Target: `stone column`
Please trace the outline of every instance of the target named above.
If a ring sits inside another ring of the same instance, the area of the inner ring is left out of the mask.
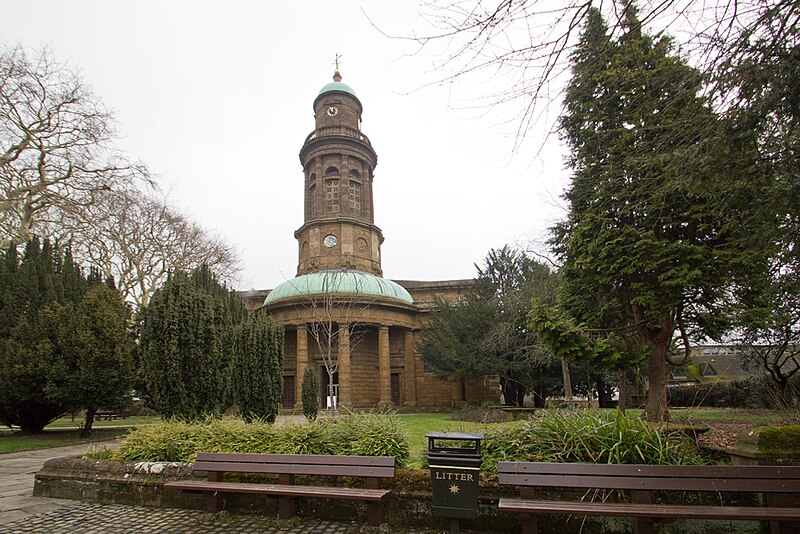
[[[389,330],[388,326],[379,326],[378,331],[378,353],[379,375],[379,407],[391,406],[391,382]]]
[[[338,362],[339,384],[339,404],[350,407],[352,403],[351,394],[351,362],[349,324],[340,324],[338,334]]]
[[[413,330],[409,329],[405,331],[404,342],[404,354],[405,390],[405,406],[416,406],[416,372],[415,351],[414,334]]]
[[[296,330],[296,362],[295,385],[295,408],[302,409],[302,383],[305,370],[308,365],[308,331],[306,325],[299,325]]]

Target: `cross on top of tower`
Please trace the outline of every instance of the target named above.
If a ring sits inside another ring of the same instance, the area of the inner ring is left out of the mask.
[[[335,70],[333,78],[335,82],[340,82],[342,78],[341,75],[339,68],[339,61],[342,56],[338,53],[335,53]]]

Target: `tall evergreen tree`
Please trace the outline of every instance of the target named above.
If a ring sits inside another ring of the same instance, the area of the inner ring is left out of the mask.
[[[78,266],[74,264],[68,250],[64,253],[55,250],[48,241],[41,242],[36,237],[27,244],[21,260],[12,246],[3,253],[0,281],[0,421],[8,425],[18,425],[26,432],[38,432],[60,415],[79,406],[66,399],[50,380],[53,376],[51,372],[59,355],[56,325],[49,319],[58,307],[76,305],[86,290],[87,284]]]
[[[314,369],[307,367],[304,372],[302,380],[301,398],[303,413],[307,420],[313,421],[317,418],[319,407],[319,390],[320,386],[318,376]]]
[[[553,245],[563,262],[563,304],[583,327],[629,336],[648,349],[649,392],[646,410],[649,419],[664,420],[668,417],[666,398],[666,365],[675,332],[686,341],[693,335],[717,337],[725,330],[731,290],[764,259],[752,228],[758,217],[744,200],[758,196],[761,182],[752,179],[736,161],[742,156],[731,143],[720,143],[720,131],[726,128],[700,96],[701,76],[674,53],[668,37],[653,38],[643,32],[633,4],[625,6],[620,39],[610,39],[600,12],[592,9],[573,59],[573,76],[566,93],[562,132],[571,150],[572,183],[564,195],[569,205],[568,219],[554,229]],[[738,146],[746,152],[745,140]]]
[[[53,336],[55,353],[53,363],[50,368],[47,388],[50,399],[58,399],[66,405],[80,407],[86,410],[82,434],[85,438],[91,434],[95,415],[99,408],[123,410],[130,401],[134,341],[129,329],[130,309],[116,290],[103,284],[96,284],[83,297],[77,306],[69,304],[50,307],[43,315]]]
[[[284,328],[274,323],[267,314],[260,313],[250,317],[236,327],[234,331],[234,350],[232,366],[232,387],[234,399],[243,418],[247,421],[258,419],[274,422],[281,404],[283,388]]]
[[[156,291],[142,315],[139,356],[147,392],[157,410],[165,417],[175,416],[191,419],[202,417],[208,414],[221,414],[230,404],[230,365],[233,343],[233,328],[246,316],[242,301],[217,282],[207,267],[200,267],[190,275],[180,272],[172,273],[163,286]]]

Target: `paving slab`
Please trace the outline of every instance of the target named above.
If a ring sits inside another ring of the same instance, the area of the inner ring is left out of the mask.
[[[432,534],[444,531],[420,528],[405,528],[386,525],[371,527],[362,523],[297,518],[285,520],[253,515],[232,515],[225,512],[213,513],[189,510],[148,508],[144,507],[73,501],[71,505],[61,507],[51,512],[0,525],[0,534],[22,534],[46,532],[52,534],[120,533],[233,534],[256,533],[275,534],[279,533],[310,534]]]

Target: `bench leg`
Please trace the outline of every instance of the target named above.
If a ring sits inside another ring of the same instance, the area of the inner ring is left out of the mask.
[[[655,521],[650,518],[636,518],[634,521],[634,534],[655,534],[656,532]]]
[[[529,514],[521,514],[522,520],[522,534],[538,534],[538,528],[537,519],[535,515]]]
[[[223,506],[223,497],[222,493],[218,492],[208,492],[207,495],[207,511],[212,512],[218,512],[222,510]]]
[[[289,519],[295,516],[297,511],[296,498],[291,498],[282,497],[278,499],[278,517],[281,519]]]
[[[786,522],[770,521],[770,534],[800,534],[800,522]]]
[[[383,506],[381,502],[375,503],[367,503],[367,521],[370,526],[379,526],[383,521]]]

